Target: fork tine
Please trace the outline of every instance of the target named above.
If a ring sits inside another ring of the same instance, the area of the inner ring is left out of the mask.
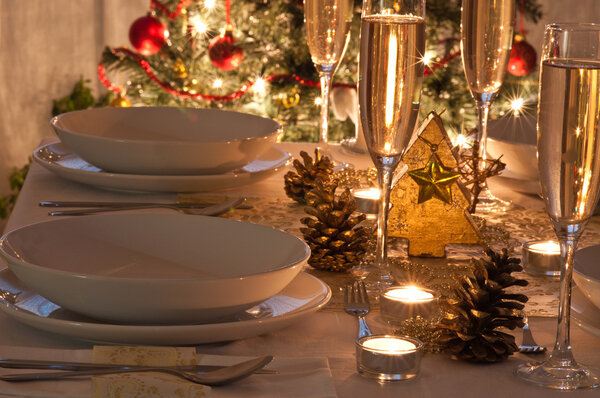
[[[369,300],[364,282],[364,281],[361,280],[357,282],[360,292],[361,297],[361,301],[366,304],[369,305]]]

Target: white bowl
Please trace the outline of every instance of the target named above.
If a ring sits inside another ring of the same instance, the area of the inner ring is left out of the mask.
[[[278,293],[294,279],[309,258],[310,250],[302,240],[280,230],[248,223],[211,217],[171,214],[114,214],[77,217],[43,222],[26,226],[8,233],[0,239],[0,252],[7,260],[10,268],[25,285],[64,308],[101,320],[133,324],[184,324],[213,322],[230,317],[237,312],[247,309]]]
[[[502,156],[502,160],[506,165],[507,177],[509,172],[511,178],[525,180],[539,180],[538,173],[536,138],[536,115],[522,115],[517,117],[513,116],[509,116],[494,120],[490,120],[488,128],[487,152],[493,158],[498,158]]]
[[[61,140],[68,148],[93,165],[110,172],[135,174],[188,175],[221,174],[243,166],[253,161],[273,145],[281,131],[281,125],[276,121],[258,116],[236,112],[211,109],[160,107],[139,107],[119,108],[110,107],[106,108],[95,108],[61,114],[51,119],[51,125]]]
[[[596,307],[600,308],[600,268],[598,265],[598,258],[600,258],[600,245],[595,245],[577,251],[575,255],[573,279],[582,292]]]

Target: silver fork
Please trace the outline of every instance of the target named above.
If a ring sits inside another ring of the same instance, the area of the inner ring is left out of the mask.
[[[525,353],[535,353],[533,354],[543,353],[546,351],[546,347],[541,346],[536,343],[534,339],[531,331],[528,324],[528,318],[525,314],[523,318],[524,320],[524,325],[522,329],[523,331],[522,338],[522,342],[519,347],[519,351]]]
[[[370,312],[370,305],[369,300],[363,280],[359,280],[346,285],[344,297],[344,308],[347,313],[357,317],[359,325],[358,337],[360,338],[371,334],[366,322],[365,317]]]

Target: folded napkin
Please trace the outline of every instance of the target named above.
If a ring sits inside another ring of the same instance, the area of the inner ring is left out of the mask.
[[[294,398],[298,397],[325,398],[336,397],[334,385],[326,358],[276,358],[267,367],[278,370],[278,374],[255,375],[226,386],[212,388],[185,381],[174,376],[160,373],[141,373],[119,374],[86,378],[51,381],[13,383],[0,381],[0,397],[62,398],[137,397],[167,397],[254,398]],[[124,347],[98,346],[93,350],[62,350],[27,347],[0,346],[0,357],[47,360],[114,363],[132,363],[153,365],[166,364],[171,366],[181,364],[192,364],[231,365],[251,358],[240,357],[196,354],[194,347]],[[29,370],[0,368],[1,373],[21,373]]]

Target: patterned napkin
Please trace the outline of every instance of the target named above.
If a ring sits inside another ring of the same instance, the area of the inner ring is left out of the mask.
[[[157,372],[149,372],[147,373],[132,373],[107,375],[92,377],[91,398],[100,398],[145,397],[178,397],[185,398],[206,397],[210,396],[211,387],[188,382],[174,375]],[[181,366],[198,364],[194,347],[174,347],[112,346],[95,346],[92,355],[92,363],[105,363],[127,365],[152,366]]]
[[[170,397],[251,398],[333,398],[337,397],[327,358],[286,358],[276,357],[267,367],[278,370],[278,374],[255,375],[226,386],[212,388],[187,382],[174,376],[166,381],[162,378],[172,376],[159,373],[144,373],[100,376],[94,377],[92,383],[88,377],[58,381],[45,381],[18,383],[0,382],[0,398],[17,397],[40,398],[79,398],[118,397],[122,398],[141,397]],[[63,350],[32,347],[0,346],[0,357],[48,360],[90,362],[141,363],[152,365],[164,364],[173,365],[181,364],[186,365],[195,363],[210,365],[231,365],[249,359],[244,357],[196,354],[194,347],[150,347],[98,346],[93,350]],[[30,370],[0,368],[1,373],[22,373]]]

